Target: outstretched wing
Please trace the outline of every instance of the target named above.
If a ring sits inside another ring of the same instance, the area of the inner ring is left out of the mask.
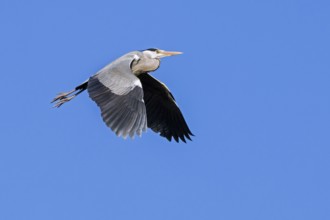
[[[89,79],[88,84],[88,92],[90,97],[100,108],[102,117],[107,126],[111,128],[117,135],[126,138],[128,134],[131,138],[136,134],[141,136],[142,132],[146,130],[147,124],[146,108],[143,99],[143,92],[140,80],[131,72],[130,63],[134,60],[134,56],[132,54],[128,54],[107,66]]]
[[[144,99],[146,107],[147,113],[148,123],[148,127],[157,133],[160,133],[161,136],[166,137],[170,142],[172,137],[174,138],[176,142],[179,142],[179,137],[182,141],[186,142],[185,138],[191,140],[190,136],[193,136],[180,110],[177,105],[173,96],[166,86],[162,83],[150,75],[146,73],[138,76],[142,84],[143,89],[144,93]]]

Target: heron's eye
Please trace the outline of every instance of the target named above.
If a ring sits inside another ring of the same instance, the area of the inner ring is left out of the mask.
[[[156,52],[157,53],[161,52],[157,49]]]

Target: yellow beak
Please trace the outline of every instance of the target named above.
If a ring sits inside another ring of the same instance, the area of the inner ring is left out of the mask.
[[[170,51],[159,50],[159,53],[163,55],[164,56],[171,56],[178,55],[182,54],[182,52]]]

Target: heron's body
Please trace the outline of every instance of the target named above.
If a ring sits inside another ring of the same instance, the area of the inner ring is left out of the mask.
[[[126,54],[106,66],[86,81],[68,93],[59,94],[52,102],[56,102],[55,106],[59,107],[66,102],[69,101],[83,91],[87,89],[90,97],[100,108],[102,117],[105,123],[119,136],[127,137],[128,135],[133,138],[135,134],[140,136],[148,127],[170,140],[173,138],[178,142],[179,138],[185,142],[185,138],[189,139],[192,134],[185,121],[180,110],[176,104],[173,96],[164,84],[149,75],[149,73],[159,68],[161,57],[181,54],[178,52],[168,52],[156,49],[149,49],[144,51],[134,51]],[[70,96],[74,91],[76,93]]]

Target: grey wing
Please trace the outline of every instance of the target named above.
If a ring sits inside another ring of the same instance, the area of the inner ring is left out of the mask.
[[[141,136],[142,132],[146,130],[147,124],[146,108],[143,99],[143,92],[140,80],[130,72],[129,63],[131,62],[129,59],[124,62],[114,62],[115,65],[111,65],[106,67],[98,73],[90,78],[88,82],[88,92],[90,97],[100,108],[102,117],[107,126],[111,128],[115,132],[117,136],[122,136],[126,138],[128,134],[131,138],[136,134]],[[128,63],[128,69],[126,66]]]
[[[186,142],[185,138],[191,140],[190,136],[193,136],[178,106],[177,105],[173,96],[164,84],[157,80],[148,74],[146,73],[138,76],[141,81],[143,87],[144,93],[144,98],[146,105],[147,114],[148,120],[148,125],[152,130],[171,141],[172,137],[178,142],[179,138],[184,142]]]

